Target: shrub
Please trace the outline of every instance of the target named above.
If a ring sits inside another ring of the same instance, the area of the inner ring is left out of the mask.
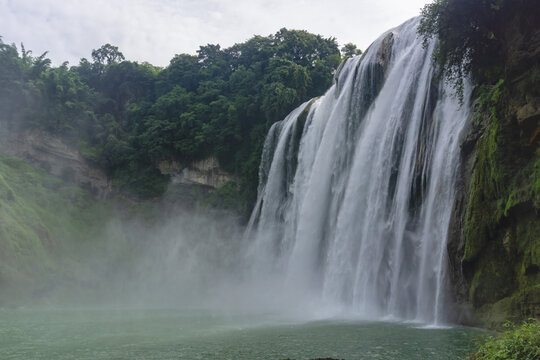
[[[503,333],[495,337],[489,336],[481,346],[477,352],[469,356],[469,360],[536,360],[540,359],[540,322],[536,320],[532,319],[517,328],[508,322],[505,326],[509,329]]]

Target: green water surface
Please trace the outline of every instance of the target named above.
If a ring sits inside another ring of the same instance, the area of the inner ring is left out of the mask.
[[[292,323],[270,317],[214,315],[202,312],[193,313],[170,310],[0,310],[0,360],[59,359],[127,359],[235,359],[307,359],[325,357],[344,359],[460,359],[473,349],[474,339],[480,334],[477,330],[460,327],[441,329],[428,329],[408,324],[332,320]]]

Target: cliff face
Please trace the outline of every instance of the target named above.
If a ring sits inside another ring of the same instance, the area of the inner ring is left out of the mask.
[[[158,167],[162,174],[166,174],[171,175],[171,183],[176,184],[186,184],[207,186],[215,189],[219,188],[229,181],[237,181],[236,177],[228,173],[221,169],[217,158],[213,157],[208,157],[208,158],[185,164],[174,161],[164,160],[159,163]]]
[[[517,20],[507,26],[504,42],[506,57],[504,76],[495,86],[478,87],[474,93],[475,101],[473,117],[467,133],[462,142],[462,177],[459,184],[448,246],[451,268],[451,276],[457,300],[459,320],[465,323],[498,328],[506,319],[516,320],[540,316],[540,69],[540,29],[526,29]]]
[[[67,144],[59,138],[44,131],[37,129],[19,130],[9,129],[4,129],[2,136],[0,138],[0,151],[11,156],[21,159],[28,163],[37,167],[42,168],[52,175],[58,176],[69,182],[91,191],[96,198],[105,198],[111,193],[111,184],[104,171],[87,163],[76,148]]]

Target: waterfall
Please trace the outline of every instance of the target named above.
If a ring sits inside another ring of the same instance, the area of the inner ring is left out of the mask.
[[[324,96],[303,104],[270,129],[264,147],[260,169],[259,196],[245,236],[250,242],[249,252],[258,276],[274,277],[281,288],[277,291],[294,292],[296,298],[340,311],[378,319],[397,319],[436,323],[444,320],[444,283],[447,258],[446,243],[459,163],[459,139],[469,114],[469,104],[461,104],[439,78],[431,60],[435,42],[423,46],[415,31],[419,21],[417,17],[382,35],[363,55],[347,60],[337,72],[334,84]]]

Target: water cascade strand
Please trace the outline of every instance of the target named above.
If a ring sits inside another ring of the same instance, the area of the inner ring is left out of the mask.
[[[304,104],[271,128],[265,143],[260,172],[259,197],[246,235],[251,241],[250,255],[260,276],[277,276],[283,292],[294,292],[298,301],[317,301],[319,307],[379,319],[404,319],[435,323],[444,319],[444,285],[446,257],[446,241],[454,196],[455,181],[459,165],[459,138],[468,116],[468,105],[459,103],[438,79],[431,60],[434,43],[424,47],[416,32],[419,19],[413,19],[382,35],[363,56],[349,59],[339,71],[335,83],[324,96]]]

